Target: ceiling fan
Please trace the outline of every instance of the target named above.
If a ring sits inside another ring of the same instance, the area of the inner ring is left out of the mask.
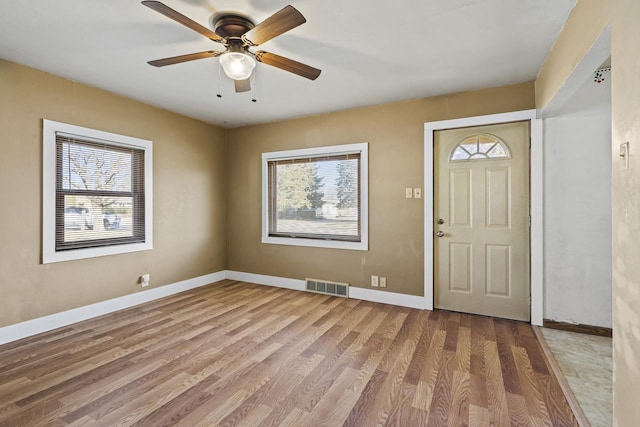
[[[268,41],[306,22],[304,16],[290,4],[257,25],[250,19],[239,14],[230,12],[216,15],[212,21],[213,31],[205,27],[158,1],[142,1],[142,4],[164,15],[214,41],[221,44],[225,47],[224,51],[207,51],[160,59],[147,62],[153,66],[160,67],[195,60],[212,57],[219,57],[220,63],[226,75],[234,81],[236,92],[245,92],[251,90],[250,77],[256,65],[256,61],[293,73],[314,81],[320,74],[320,70],[299,62],[271,53],[260,50],[255,52],[249,49]]]

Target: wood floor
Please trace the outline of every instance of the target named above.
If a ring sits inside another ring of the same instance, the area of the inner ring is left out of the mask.
[[[577,425],[529,324],[442,311],[431,312],[229,281],[224,281],[0,347],[0,426],[68,425],[219,426],[321,426],[456,426],[465,425],[490,426],[570,426]]]

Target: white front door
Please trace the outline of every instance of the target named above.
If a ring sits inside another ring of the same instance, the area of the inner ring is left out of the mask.
[[[529,189],[529,122],[517,122],[503,124],[437,131],[434,135],[434,255],[435,306],[444,309],[526,321],[530,320]]]

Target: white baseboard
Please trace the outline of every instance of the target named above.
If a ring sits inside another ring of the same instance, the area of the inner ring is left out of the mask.
[[[424,309],[424,297],[363,288],[353,287],[349,287],[349,298],[413,308]],[[281,277],[239,272],[227,270],[226,275],[227,279],[278,287],[296,290],[305,290],[305,280],[292,279]]]
[[[303,280],[225,270],[136,293],[42,317],[0,328],[0,345],[103,315],[195,288],[226,279],[240,281],[301,291],[305,291],[305,281]],[[424,298],[416,296],[363,288],[349,287],[349,298],[421,309],[424,309]]]
[[[349,287],[349,297],[373,302],[382,303],[418,309],[424,309],[425,306],[424,297],[378,290],[355,287]]]
[[[193,278],[167,285],[81,307],[19,323],[0,328],[0,344],[7,343],[62,327],[140,304],[219,281],[225,279],[226,271],[214,273]]]
[[[286,278],[276,276],[272,276],[227,270],[226,273],[226,279],[241,281],[252,283],[289,289],[302,291],[305,290],[305,281],[303,280]]]

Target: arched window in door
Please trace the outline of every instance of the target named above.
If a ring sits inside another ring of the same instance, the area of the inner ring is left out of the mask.
[[[496,136],[489,134],[475,134],[465,138],[454,146],[449,157],[450,162],[477,160],[511,159],[511,155],[510,151],[506,143]]]

